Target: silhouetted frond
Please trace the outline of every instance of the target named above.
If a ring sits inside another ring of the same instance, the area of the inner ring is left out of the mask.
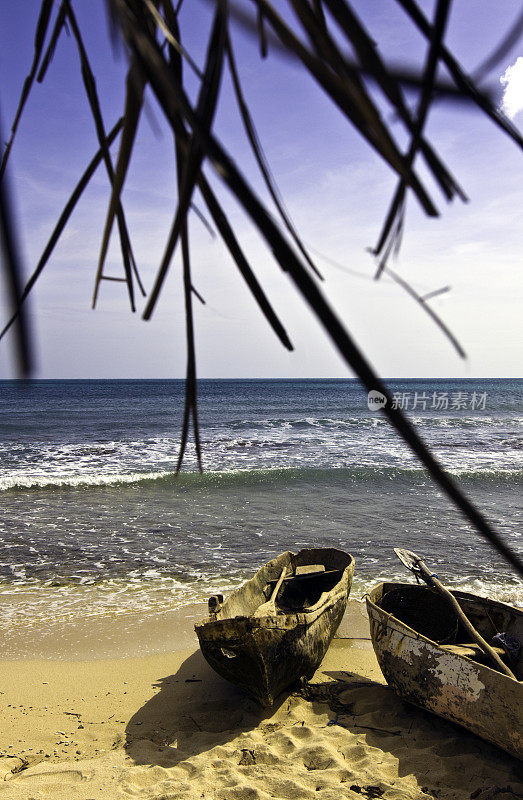
[[[106,135],[94,76],[70,0],[63,0],[66,7],[66,18],[69,23],[76,42],[81,64],[81,72],[99,143],[102,150],[104,163],[112,187],[114,183],[114,171],[110,154],[106,144]],[[117,214],[121,248],[125,277],[128,289],[131,309],[135,311],[133,277],[133,271],[137,272],[128,232],[122,207],[118,204]],[[96,276],[93,300],[93,307],[95,306],[100,282],[104,277],[99,270]]]
[[[103,159],[103,152],[101,147],[86,169],[63,210],[33,273],[18,298],[17,309],[0,333],[0,341],[21,313],[23,304],[46,265],[71,215],[83,192]],[[108,135],[105,144],[108,148],[121,130],[123,123],[122,117],[112,129]]]
[[[396,0],[426,44],[426,57],[420,69],[390,64],[380,53],[371,30],[359,18],[349,0],[288,0],[276,3],[269,0],[207,0],[214,13],[203,70],[182,43],[178,16],[182,0],[174,7],[172,0],[107,0],[113,38],[121,35],[129,58],[124,118],[106,135],[95,80],[71,0],[62,1],[44,54],[44,46],[50,19],[51,3],[43,1],[38,25],[33,61],[23,89],[8,148],[12,143],[32,82],[44,77],[62,31],[69,25],[78,49],[83,80],[100,147],[72,195],[26,288],[20,292],[15,244],[8,245],[6,263],[16,310],[0,337],[22,313],[23,302],[47,262],[81,194],[100,162],[104,162],[111,190],[95,283],[94,302],[102,279],[126,281],[133,311],[135,306],[133,282],[137,274],[122,204],[122,193],[141,114],[145,86],[149,86],[173,135],[176,166],[176,212],[143,316],[149,320],[158,302],[176,247],[180,241],[185,309],[187,360],[185,402],[177,472],[182,466],[192,424],[198,466],[202,466],[197,400],[196,342],[192,295],[203,301],[193,284],[188,219],[198,191],[213,223],[268,323],[287,349],[293,346],[240,245],[238,237],[217,193],[212,189],[205,170],[212,168],[224,187],[232,195],[280,268],[285,272],[348,366],[368,390],[379,390],[389,399],[382,412],[463,515],[522,574],[523,564],[433,456],[407,417],[394,405],[388,391],[320,289],[309,249],[297,232],[284,205],[256,131],[231,42],[231,29],[239,25],[252,36],[253,45],[265,57],[286,57],[297,62],[316,88],[332,101],[345,122],[397,176],[398,183],[374,251],[379,258],[378,275],[384,270],[421,305],[463,358],[465,354],[457,340],[427,302],[449,287],[420,295],[399,274],[387,267],[388,258],[398,252],[404,229],[407,195],[414,196],[427,216],[437,216],[438,210],[415,164],[418,152],[446,200],[467,196],[428,138],[426,122],[433,104],[451,98],[474,104],[522,149],[523,137],[498,109],[490,92],[478,88],[443,40],[452,0],[436,0],[434,22],[430,23],[415,0]],[[235,95],[247,136],[267,188],[283,222],[282,230],[258,195],[225,142],[219,139],[214,129],[225,58],[229,63]],[[125,278],[112,278],[102,273],[115,217],[118,226]],[[523,30],[521,14],[475,74],[481,78],[514,45]],[[409,136],[407,153],[399,144],[381,106],[385,105]],[[7,242],[13,226],[6,189],[2,183],[2,227]],[[115,168],[108,148],[121,129],[122,136]],[[405,88],[418,90],[415,112],[405,98]],[[193,72],[190,93],[184,82],[184,64]],[[437,73],[444,66],[451,82]]]
[[[433,291],[423,296],[419,295],[410,284],[389,267],[386,267],[386,273],[392,277],[392,279],[405,289],[406,292],[418,302],[447,337],[461,358],[466,358],[466,353],[448,327],[426,302],[428,300],[445,292],[449,291],[449,287]]]
[[[24,83],[15,117],[11,129],[10,137],[5,147],[0,164],[0,182],[4,173],[22,113],[36,75],[52,10],[53,0],[43,0],[41,7],[36,29],[34,43],[34,53],[33,60],[29,74]]]
[[[187,148],[184,143],[180,143],[181,151],[185,153],[185,162],[183,172],[183,179],[179,192],[178,207],[169,238],[144,315],[145,320],[150,317],[156,303],[168,270],[178,237],[192,200],[192,196],[205,154],[200,132],[193,129],[192,137]],[[209,42],[207,63],[201,90],[195,112],[201,122],[204,131],[210,130],[215,113],[225,51],[226,31],[225,3],[219,1],[212,33]],[[155,49],[155,54],[162,62],[163,68],[168,68],[154,39],[150,36],[146,39],[147,32],[143,32],[144,47]],[[154,89],[152,82],[152,65],[141,57],[141,54],[136,51],[144,72]]]
[[[435,13],[435,19],[430,40],[423,76],[423,83],[410,145],[407,155],[408,166],[413,167],[415,158],[420,146],[422,134],[432,99],[434,88],[434,82],[450,8],[451,0],[438,0]],[[378,256],[386,246],[386,255],[381,259],[376,276],[378,279],[386,265],[386,258],[393,249],[397,254],[399,249],[401,233],[403,229],[407,183],[401,178],[391,203],[378,244],[373,252]],[[389,238],[389,244],[388,248],[386,243]]]
[[[0,184],[0,245],[9,298],[12,307],[16,310],[17,328],[15,334],[15,344],[18,367],[21,377],[28,377],[32,369],[32,362],[31,345],[27,318],[21,306],[22,286],[23,281],[20,254],[16,239],[15,222],[10,194],[5,173]]]
[[[117,162],[112,185],[112,190],[100,252],[93,302],[94,308],[99,283],[103,275],[103,269],[115,216],[123,212],[120,198],[131,157],[143,103],[143,96],[145,85],[141,72],[135,63],[131,62],[127,75],[126,88],[126,100],[123,121],[123,128]],[[135,271],[139,286],[144,296],[146,295],[137,271]],[[131,290],[131,303],[133,303],[132,287]]]
[[[508,134],[519,147],[523,149],[523,137],[516,127],[502,114],[488,95],[479,91],[473,80],[467,75],[449,50],[443,45],[439,52],[439,60],[448,70],[462,96],[468,97],[476,103],[504,132]],[[432,27],[422,12],[413,0],[394,0],[403,7],[430,43],[433,31]],[[519,19],[516,25],[516,32],[519,28],[520,24]]]
[[[269,192],[279,212],[284,224],[304,258],[317,276],[321,278],[320,273],[303,244],[287,211],[273,177],[259,140],[252,118],[242,90],[230,37],[227,37],[226,45],[234,89],[244,126],[257,162]]]

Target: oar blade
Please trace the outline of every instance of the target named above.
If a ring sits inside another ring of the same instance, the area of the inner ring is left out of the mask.
[[[423,560],[413,552],[409,550],[400,548],[394,548],[394,551],[400,560],[406,568],[415,573],[419,574],[419,563]]]

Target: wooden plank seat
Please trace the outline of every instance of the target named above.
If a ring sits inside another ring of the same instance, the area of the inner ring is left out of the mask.
[[[453,654],[473,659],[484,658],[488,658],[484,652],[477,643],[471,642],[473,643],[457,644],[443,644],[439,646],[446,651]],[[491,645],[491,649],[500,657],[502,658],[506,656],[505,650],[501,647]]]
[[[341,570],[319,570],[321,571],[297,573],[288,575],[284,578],[283,585],[291,581],[296,582],[300,582],[315,581],[319,580],[323,581],[325,580],[329,581],[336,577],[337,581],[341,578],[342,572]],[[269,586],[272,590],[276,586],[277,578],[268,582],[265,591],[266,592]]]

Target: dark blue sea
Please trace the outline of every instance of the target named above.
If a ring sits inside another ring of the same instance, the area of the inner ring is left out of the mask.
[[[356,556],[355,597],[383,578],[408,576],[392,551],[396,545],[413,549],[449,584],[522,604],[523,588],[510,567],[479,536],[442,495],[380,413],[368,409],[367,395],[356,380],[202,380],[198,385],[205,474],[198,474],[192,443],[180,477],[174,475],[179,443],[184,387],[180,380],[78,380],[70,381],[0,382],[0,588],[4,626],[48,619],[175,607],[236,586],[276,553],[305,546],[337,546]],[[433,380],[388,381],[396,402],[405,408],[425,441],[514,549],[521,551],[523,464],[523,380]]]

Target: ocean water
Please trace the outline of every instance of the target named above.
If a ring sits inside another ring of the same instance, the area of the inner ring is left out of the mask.
[[[184,387],[182,381],[81,381],[0,382],[0,596],[0,627],[97,615],[173,608],[235,587],[275,554],[308,546],[335,546],[350,551],[357,561],[353,595],[359,597],[380,579],[409,577],[392,550],[396,545],[416,550],[446,583],[523,605],[523,586],[509,565],[475,532],[439,491],[381,414],[368,409],[367,395],[356,380],[202,380],[199,385],[200,418],[205,474],[199,475],[191,446],[181,476],[175,478]],[[515,550],[521,551],[523,464],[523,380],[433,380],[421,379],[387,382],[429,446]]]

